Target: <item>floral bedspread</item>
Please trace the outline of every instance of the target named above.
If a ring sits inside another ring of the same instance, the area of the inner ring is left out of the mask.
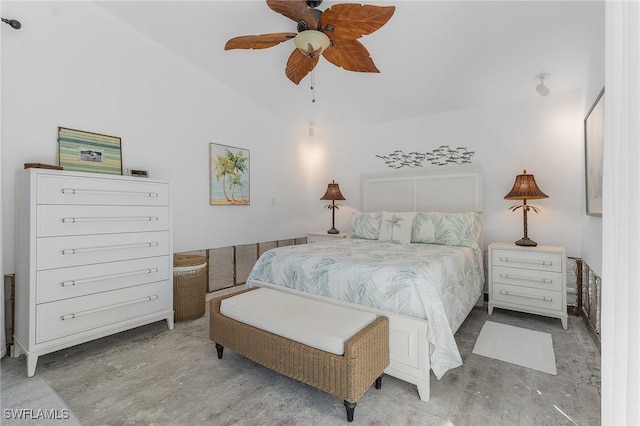
[[[276,248],[264,253],[256,263],[248,278],[248,284],[264,282],[318,295],[334,298],[391,312],[427,320],[427,336],[432,370],[438,379],[449,369],[462,365],[462,360],[453,336],[482,293],[484,282],[483,264],[480,250],[467,247],[429,244],[400,244],[350,238],[347,239]]]

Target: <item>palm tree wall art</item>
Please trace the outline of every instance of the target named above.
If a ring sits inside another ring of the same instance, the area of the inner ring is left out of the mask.
[[[230,146],[210,143],[210,205],[250,205],[250,150]]]

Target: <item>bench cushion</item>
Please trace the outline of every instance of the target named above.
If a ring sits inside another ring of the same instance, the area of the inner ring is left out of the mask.
[[[339,355],[344,355],[344,343],[376,318],[375,314],[331,304],[266,288],[260,288],[222,300],[220,312],[224,315],[235,320],[300,343],[328,352]]]

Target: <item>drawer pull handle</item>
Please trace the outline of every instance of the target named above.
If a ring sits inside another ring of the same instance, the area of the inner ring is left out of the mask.
[[[61,192],[68,195],[100,195],[123,196],[131,196],[149,198],[158,198],[159,194],[156,192],[147,192],[125,191],[96,190],[87,189],[83,189],[63,188]]]
[[[152,295],[141,298],[127,301],[115,304],[73,313],[62,315],[61,318],[63,321],[66,320],[78,318],[83,316],[108,310],[130,305],[158,299],[158,295]]]
[[[145,242],[147,243],[142,243],[122,245],[105,246],[95,247],[91,247],[71,249],[64,249],[61,251],[62,255],[76,254],[105,251],[126,249],[137,248],[142,248],[157,247],[159,246],[158,242]]]
[[[510,262],[525,263],[546,266],[553,266],[553,261],[525,259],[517,258],[500,257],[500,261],[506,263]]]
[[[126,221],[146,221],[151,222],[160,220],[157,216],[141,216],[137,217],[70,217],[62,218],[62,223],[70,223],[93,222],[103,222]]]
[[[148,269],[141,270],[109,275],[99,276],[81,279],[71,280],[65,281],[61,283],[61,286],[64,287],[74,286],[80,284],[88,283],[110,279],[116,278],[120,278],[132,276],[149,274],[158,272],[158,268],[152,268]]]
[[[515,296],[533,299],[545,301],[549,301],[549,302],[553,301],[553,298],[544,296],[536,296],[525,294],[506,291],[504,290],[500,290],[500,294],[510,296]]]
[[[508,278],[515,279],[524,280],[551,284],[554,281],[551,279],[534,277],[530,277],[515,275],[513,275],[501,273],[500,276],[502,278],[510,279]]]

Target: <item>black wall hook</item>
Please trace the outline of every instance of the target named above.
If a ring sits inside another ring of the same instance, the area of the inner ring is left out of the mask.
[[[0,18],[1,20],[9,25],[13,28],[17,30],[21,28],[21,23],[17,20],[12,19]]]

